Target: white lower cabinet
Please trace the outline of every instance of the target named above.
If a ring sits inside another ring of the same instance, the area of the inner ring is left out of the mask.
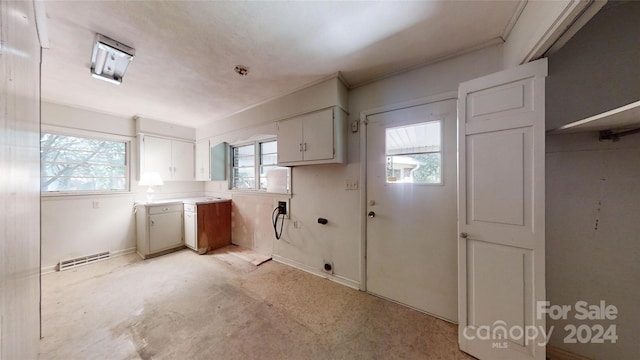
[[[140,256],[144,258],[163,253],[184,247],[183,226],[183,203],[171,203],[169,204],[140,204],[136,206],[137,246],[137,250]]]
[[[184,206],[184,235],[185,245],[193,250],[197,250],[197,218],[196,205],[186,204]]]

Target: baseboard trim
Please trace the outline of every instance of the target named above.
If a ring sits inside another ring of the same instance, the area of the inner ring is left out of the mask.
[[[57,264],[53,265],[44,267],[41,268],[41,275],[44,275],[58,271],[56,270],[58,266]]]
[[[137,248],[136,247],[132,247],[130,248],[112,251],[111,253],[111,257],[116,257],[125,255],[130,254],[136,252]]]
[[[547,345],[546,350],[546,356],[547,360],[590,360],[589,358],[566,351],[550,345]]]
[[[337,275],[333,275],[325,273],[315,268],[299,262],[273,254],[272,256],[272,260],[283,264],[306,272],[329,280],[348,287],[352,288],[356,290],[360,290],[360,282],[350,279]]]

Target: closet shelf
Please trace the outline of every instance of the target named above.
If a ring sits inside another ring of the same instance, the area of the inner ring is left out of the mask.
[[[620,132],[640,128],[640,100],[621,107],[593,116],[567,124],[559,128],[548,131],[549,134],[560,134],[595,131],[607,131]]]

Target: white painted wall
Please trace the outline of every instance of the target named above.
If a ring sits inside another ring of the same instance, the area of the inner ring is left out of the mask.
[[[137,146],[135,136],[136,128],[134,119],[44,102],[42,106],[42,131],[57,131],[88,136],[115,137],[131,141],[130,153],[131,193],[112,195],[70,196],[42,196],[42,272],[52,271],[59,261],[103,251],[110,251],[116,255],[135,251],[136,246],[135,219],[133,212],[134,201],[145,201],[147,188],[138,186],[135,177]],[[200,196],[204,194],[204,186],[202,182],[188,181],[190,182],[167,182],[161,187],[156,188],[156,199],[178,198]],[[99,208],[94,208],[94,202],[99,202]],[[162,133],[162,127],[157,133]]]
[[[39,265],[40,256],[39,231],[39,172],[40,48],[35,26],[33,3],[29,1],[2,1],[0,3],[0,40],[2,47],[0,58],[0,229],[0,359],[37,359],[40,330],[40,288]]]
[[[291,219],[286,221],[283,239],[277,241],[272,236],[261,241],[272,241],[274,258],[308,271],[325,276],[320,270],[324,260],[333,261],[335,274],[332,279],[353,287],[360,287],[361,256],[360,191],[345,190],[346,180],[360,179],[360,133],[347,133],[348,163],[343,165],[295,166],[292,171]],[[496,45],[452,59],[407,72],[360,87],[350,91],[348,105],[350,122],[358,120],[361,111],[451,91],[456,91],[460,82],[502,70],[502,45]],[[308,109],[319,108],[320,104],[331,105],[323,100],[334,101],[335,97],[327,92],[327,84],[320,84],[299,93],[250,109],[250,113],[235,114],[229,121],[224,121],[225,126],[213,125],[197,129],[197,139],[210,138],[213,144],[222,141],[234,142],[256,134],[275,134],[275,121],[300,111],[301,105]],[[209,182],[206,186],[207,195],[234,196],[227,190],[228,182]],[[321,225],[316,222],[318,217],[328,218],[329,224]],[[252,239],[233,239],[237,243],[250,244]],[[237,118],[237,131],[230,128]],[[260,216],[268,218],[270,211]],[[298,224],[297,229],[292,225],[295,220]]]
[[[629,136],[616,143],[598,141],[598,133],[583,133],[567,135],[547,136],[546,219],[546,239],[547,297],[551,304],[574,306],[577,300],[599,305],[601,300],[618,308],[618,318],[612,321],[577,321],[572,310],[567,321],[548,319],[547,326],[554,326],[550,344],[559,348],[593,359],[633,359],[640,353],[640,344],[637,340],[640,332],[640,311],[638,307],[640,276],[640,224],[638,217],[640,210],[640,135]],[[605,329],[615,324],[619,338],[615,344],[566,344],[563,339],[569,334],[563,329],[566,324],[604,325]]]

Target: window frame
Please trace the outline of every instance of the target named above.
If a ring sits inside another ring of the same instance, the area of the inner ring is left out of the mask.
[[[439,133],[440,143],[439,151],[430,151],[415,153],[410,153],[394,155],[390,157],[397,156],[423,154],[440,154],[440,162],[439,166],[440,172],[440,181],[431,183],[419,183],[397,182],[392,182],[388,181],[386,171],[387,173],[386,162],[389,156],[386,152],[386,135],[385,138],[385,171],[384,175],[385,181],[385,185],[397,186],[401,185],[422,186],[445,186],[444,175],[445,153],[444,151],[445,147],[445,139],[444,135],[445,129],[445,124],[444,119],[435,119],[432,120],[397,126],[398,127],[405,127],[433,123],[439,123],[440,129]],[[394,128],[395,126],[389,127]]]
[[[291,194],[291,169],[288,167],[287,185],[289,190],[285,193],[281,193],[269,192],[265,189],[261,188],[260,180],[261,178],[261,168],[263,167],[262,158],[262,144],[278,141],[277,137],[271,137],[247,142],[241,142],[230,145],[230,163],[229,190],[240,192],[256,192],[274,194]],[[234,166],[235,160],[235,149],[237,148],[254,145],[254,165],[253,163],[254,171],[254,188],[235,187],[235,183],[234,171],[238,167]],[[278,167],[276,160],[276,164],[267,164],[264,166],[272,166],[274,165]],[[277,160],[277,151],[276,152],[276,158]]]
[[[256,181],[259,174],[256,168],[256,157],[258,152],[257,147],[257,142],[249,142],[240,144],[232,145],[230,151],[231,154],[230,159],[230,190],[238,190],[247,191],[256,190]],[[237,187],[235,183],[235,169],[240,167],[235,167],[235,157],[236,159],[235,150],[237,148],[246,147],[248,146],[254,146],[253,157],[254,181],[254,184],[253,188]]]
[[[61,136],[82,138],[92,140],[116,142],[124,144],[125,150],[124,159],[125,163],[124,167],[125,183],[124,189],[102,190],[74,190],[42,191],[42,183],[43,173],[40,169],[40,196],[44,197],[71,196],[115,195],[130,194],[132,187],[132,139],[126,136],[98,133],[90,131],[84,130],[65,129],[61,130],[56,126],[42,126],[40,133],[40,141],[43,134],[48,134]],[[40,155],[39,160],[41,170],[42,168],[42,149],[40,146]]]

